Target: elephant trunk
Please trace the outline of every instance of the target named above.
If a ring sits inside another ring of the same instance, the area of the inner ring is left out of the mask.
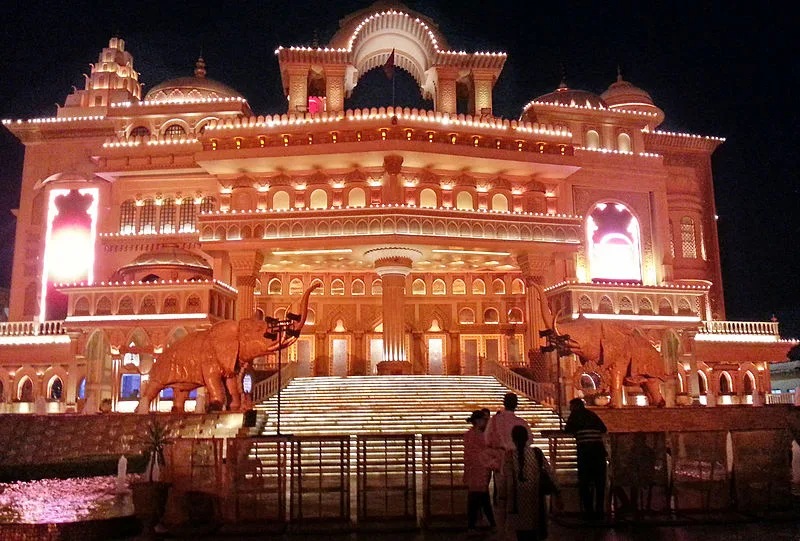
[[[300,320],[296,322],[292,325],[292,330],[297,332],[298,335],[304,326],[308,315],[308,307],[311,293],[321,285],[317,283],[306,289],[306,290],[300,300]],[[297,335],[289,338],[281,343],[276,343],[269,348],[267,352],[274,352],[279,349],[289,347],[297,341],[298,337]]]
[[[544,289],[538,284],[534,283],[533,286],[536,289],[540,305],[540,309],[545,326],[548,330],[556,331],[555,324],[555,319],[546,300]]]

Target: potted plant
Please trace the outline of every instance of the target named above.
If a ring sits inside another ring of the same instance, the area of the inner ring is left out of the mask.
[[[159,423],[156,418],[152,417],[146,426],[146,430],[142,441],[143,455],[148,460],[143,480],[131,484],[132,496],[136,515],[142,525],[143,531],[147,536],[152,533],[163,517],[171,484],[163,480],[163,468],[165,464],[164,451],[165,447],[173,442],[171,435],[165,424]]]

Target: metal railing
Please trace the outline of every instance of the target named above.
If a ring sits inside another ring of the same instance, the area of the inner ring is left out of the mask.
[[[769,393],[765,394],[765,402],[767,405],[780,404],[795,404],[795,398],[796,394],[795,390],[790,392],[782,393]]]
[[[717,334],[738,334],[765,335],[780,336],[779,331],[778,322],[769,321],[765,322],[741,321],[725,321],[710,320],[701,322],[700,333]]]
[[[279,377],[278,371],[265,379],[253,385],[252,392],[252,402],[259,403],[273,396],[288,385],[296,376],[296,363],[291,362],[287,362],[281,369]]]
[[[555,385],[551,383],[539,382],[533,381],[505,367],[494,361],[487,361],[484,365],[484,373],[494,377],[502,384],[514,390],[535,401],[545,405],[552,406],[556,403],[556,390]]]
[[[62,320],[54,320],[41,322],[29,321],[22,321],[4,322],[0,323],[0,336],[28,336],[51,335],[61,335],[67,332]]]
[[[468,490],[464,482],[464,435],[422,435],[422,461],[424,485],[423,494],[423,523],[429,526],[441,521],[449,521],[462,518],[466,507]]]
[[[359,435],[356,440],[357,486],[357,521],[362,522],[391,520],[400,521],[415,522],[417,514],[416,471],[421,466],[417,464],[415,437],[412,433],[399,435]]]

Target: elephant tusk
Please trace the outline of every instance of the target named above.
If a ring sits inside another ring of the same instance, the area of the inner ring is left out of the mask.
[[[540,306],[543,320],[547,329],[553,330],[555,333],[555,319],[546,301],[545,293],[543,289],[539,284],[533,283],[533,287],[536,289],[539,299]]]
[[[562,307],[556,314],[553,318],[552,327],[555,334],[555,335],[560,336],[561,334],[558,329],[557,322],[560,317],[564,311]]]

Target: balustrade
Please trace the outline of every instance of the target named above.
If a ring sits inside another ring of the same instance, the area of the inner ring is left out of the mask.
[[[505,367],[494,361],[489,361],[484,364],[484,369],[485,375],[491,375],[507,387],[511,388],[529,398],[545,405],[554,406],[556,402],[556,392],[555,385],[551,383],[537,382],[529,379]]]
[[[779,331],[778,322],[766,321],[768,322],[746,321],[720,321],[713,320],[704,322],[699,332],[711,334],[738,334],[767,335],[780,336]]]
[[[45,336],[66,334],[66,329],[61,320],[39,322],[31,321],[24,321],[4,322],[0,323],[0,336]]]

